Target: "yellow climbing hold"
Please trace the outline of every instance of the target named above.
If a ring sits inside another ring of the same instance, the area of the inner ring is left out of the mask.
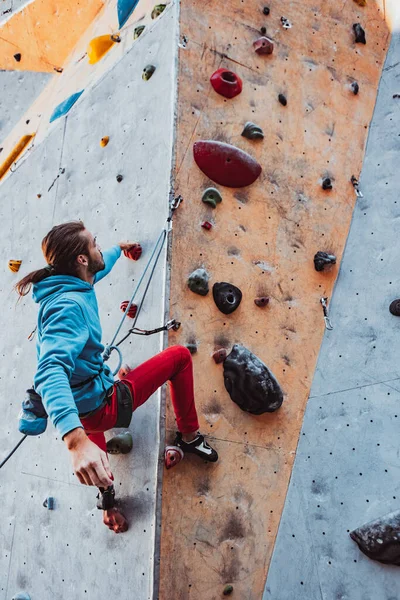
[[[166,4],[158,4],[154,6],[154,7],[151,14],[151,17],[153,20],[160,16],[165,9],[166,8]]]
[[[8,265],[9,269],[13,272],[15,273],[18,272],[22,263],[22,261],[20,260],[9,260]]]
[[[3,178],[10,168],[33,138],[34,138],[35,134],[29,134],[22,137],[18,143],[12,151],[1,165],[0,168],[0,180]]]
[[[100,142],[100,146],[102,147],[106,147],[109,141],[109,136],[103,136],[105,137],[101,138]]]
[[[113,35],[105,35],[94,38],[90,41],[87,52],[89,60],[89,64],[96,64],[110,49],[114,44],[120,41],[120,37],[117,34]]]

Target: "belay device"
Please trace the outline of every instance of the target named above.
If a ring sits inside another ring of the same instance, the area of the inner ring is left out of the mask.
[[[162,231],[155,245],[152,253],[141,277],[134,291],[115,334],[110,345],[106,345],[103,355],[103,360],[107,362],[113,350],[117,351],[119,355],[119,363],[113,375],[117,373],[122,363],[122,355],[118,346],[132,334],[145,336],[150,335],[171,329],[178,330],[181,324],[174,319],[168,321],[166,325],[149,331],[139,329],[135,327],[138,318],[162,250],[166,239],[172,228],[172,218],[175,211],[183,200],[180,195],[171,202],[169,214],[166,225]],[[18,430],[24,435],[15,447],[9,454],[0,464],[0,468],[4,465],[28,435],[40,435],[46,430],[48,417],[47,413],[43,405],[41,396],[32,388],[26,391],[26,397],[22,403],[22,408],[19,414]],[[155,256],[155,260],[132,326],[124,337],[117,344],[115,341],[141,284]],[[95,378],[93,377],[79,385],[84,384]]]

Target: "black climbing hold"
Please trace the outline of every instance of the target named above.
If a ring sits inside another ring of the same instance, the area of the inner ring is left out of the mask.
[[[351,532],[350,537],[356,542],[363,553],[370,558],[385,564],[392,564],[400,566],[400,510],[387,514],[380,518],[370,522]]]
[[[148,81],[152,76],[156,69],[157,68],[153,65],[147,65],[143,70],[142,75],[142,79],[146,81]]]
[[[224,361],[224,380],[225,386],[232,400],[244,411],[257,415],[267,412],[273,412],[281,406],[283,401],[283,393],[277,381],[271,372],[259,358],[246,348],[235,343],[231,352]]]
[[[205,190],[202,196],[202,201],[207,204],[211,206],[212,208],[216,208],[217,204],[221,202],[222,201],[222,197],[220,193],[216,188],[210,187]]]
[[[267,16],[270,14],[270,8],[268,6],[264,6],[263,10],[263,14]]]
[[[221,282],[219,283],[215,283],[213,287],[213,297],[216,305],[221,312],[225,314],[230,314],[234,312],[239,306],[242,299],[242,294],[241,290],[237,287],[229,283],[225,282]]]
[[[279,94],[278,97],[279,102],[284,106],[288,105],[287,104],[287,99],[284,94]]]
[[[260,28],[260,32],[263,36],[266,35],[267,30],[265,26],[263,26]]]
[[[355,36],[355,43],[359,43],[366,44],[366,39],[365,32],[361,25],[359,23],[355,23],[354,25],[353,23],[353,28]]]
[[[241,134],[242,136],[252,140],[259,139],[263,139],[264,135],[262,130],[259,126],[252,122],[246,122],[246,123],[243,130]]]
[[[233,586],[229,584],[224,587],[223,594],[225,596],[232,594],[233,590]]]
[[[314,258],[314,262],[315,270],[319,272],[324,271],[325,267],[336,264],[336,256],[322,251],[318,251],[315,255]]]
[[[208,294],[209,290],[208,282],[209,280],[209,276],[207,272],[204,268],[198,268],[189,276],[188,281],[188,286],[191,291],[197,294],[204,296]]]
[[[122,182],[123,178],[124,177],[120,174],[119,173],[116,177],[116,179],[118,183]]]
[[[196,342],[188,342],[187,344],[186,342],[186,347],[192,355],[197,353],[197,346]]]
[[[54,67],[54,71],[59,72],[57,73],[61,73],[63,72],[63,68],[59,67]]]
[[[351,89],[354,95],[357,95],[359,92],[359,85],[357,81],[353,81],[350,86]]]
[[[14,59],[18,62],[20,62],[22,57],[21,53],[17,53],[15,54],[14,54],[13,58],[14,56]]]
[[[107,441],[107,452],[110,454],[127,454],[132,450],[133,446],[133,440],[132,436],[130,432],[124,432],[113,437]]]
[[[145,28],[144,24],[139,26],[137,26],[134,30],[134,39],[137,39],[143,32]]]
[[[323,182],[322,183],[322,188],[325,190],[331,190],[333,189],[332,182],[330,178],[324,178]]]
[[[396,316],[400,316],[400,299],[394,299],[396,300],[392,301],[389,307],[389,310],[392,315]]]

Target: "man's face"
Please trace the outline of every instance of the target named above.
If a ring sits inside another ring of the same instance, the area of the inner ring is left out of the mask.
[[[96,236],[94,237],[90,232],[86,232],[89,243],[88,248],[89,252],[88,261],[88,271],[93,275],[105,268],[105,264],[103,258],[101,250],[96,240]]]

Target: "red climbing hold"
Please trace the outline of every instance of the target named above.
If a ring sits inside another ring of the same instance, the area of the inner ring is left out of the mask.
[[[184,454],[181,448],[177,446],[166,446],[164,454],[164,460],[166,469],[170,469],[178,464],[184,458]]]
[[[201,227],[207,230],[210,230],[212,228],[212,224],[209,222],[208,221],[204,221],[201,226],[203,226]]]
[[[133,244],[128,250],[124,250],[124,254],[126,257],[136,261],[141,257],[142,253],[142,248],[140,244]]]
[[[214,72],[210,79],[210,81],[215,91],[219,94],[227,98],[232,98],[236,96],[241,93],[242,89],[242,80],[233,72],[223,68],[221,68]]]
[[[220,349],[214,352],[212,356],[216,364],[220,364],[221,363],[226,359],[227,355],[227,350],[223,348]]]
[[[135,318],[137,312],[137,308],[138,308],[136,304],[131,304],[128,311],[127,316],[132,319]],[[126,312],[126,310],[129,304],[129,301],[123,301],[120,306],[121,310],[124,312]]]
[[[272,41],[268,38],[264,36],[255,41],[253,44],[254,49],[257,54],[265,55],[269,55],[273,53],[274,45]]]
[[[262,169],[258,162],[248,154],[240,149],[226,143],[209,140],[210,141],[198,141],[193,145],[194,158],[197,165],[209,179],[227,187],[242,187],[250,185],[259,177]]]

